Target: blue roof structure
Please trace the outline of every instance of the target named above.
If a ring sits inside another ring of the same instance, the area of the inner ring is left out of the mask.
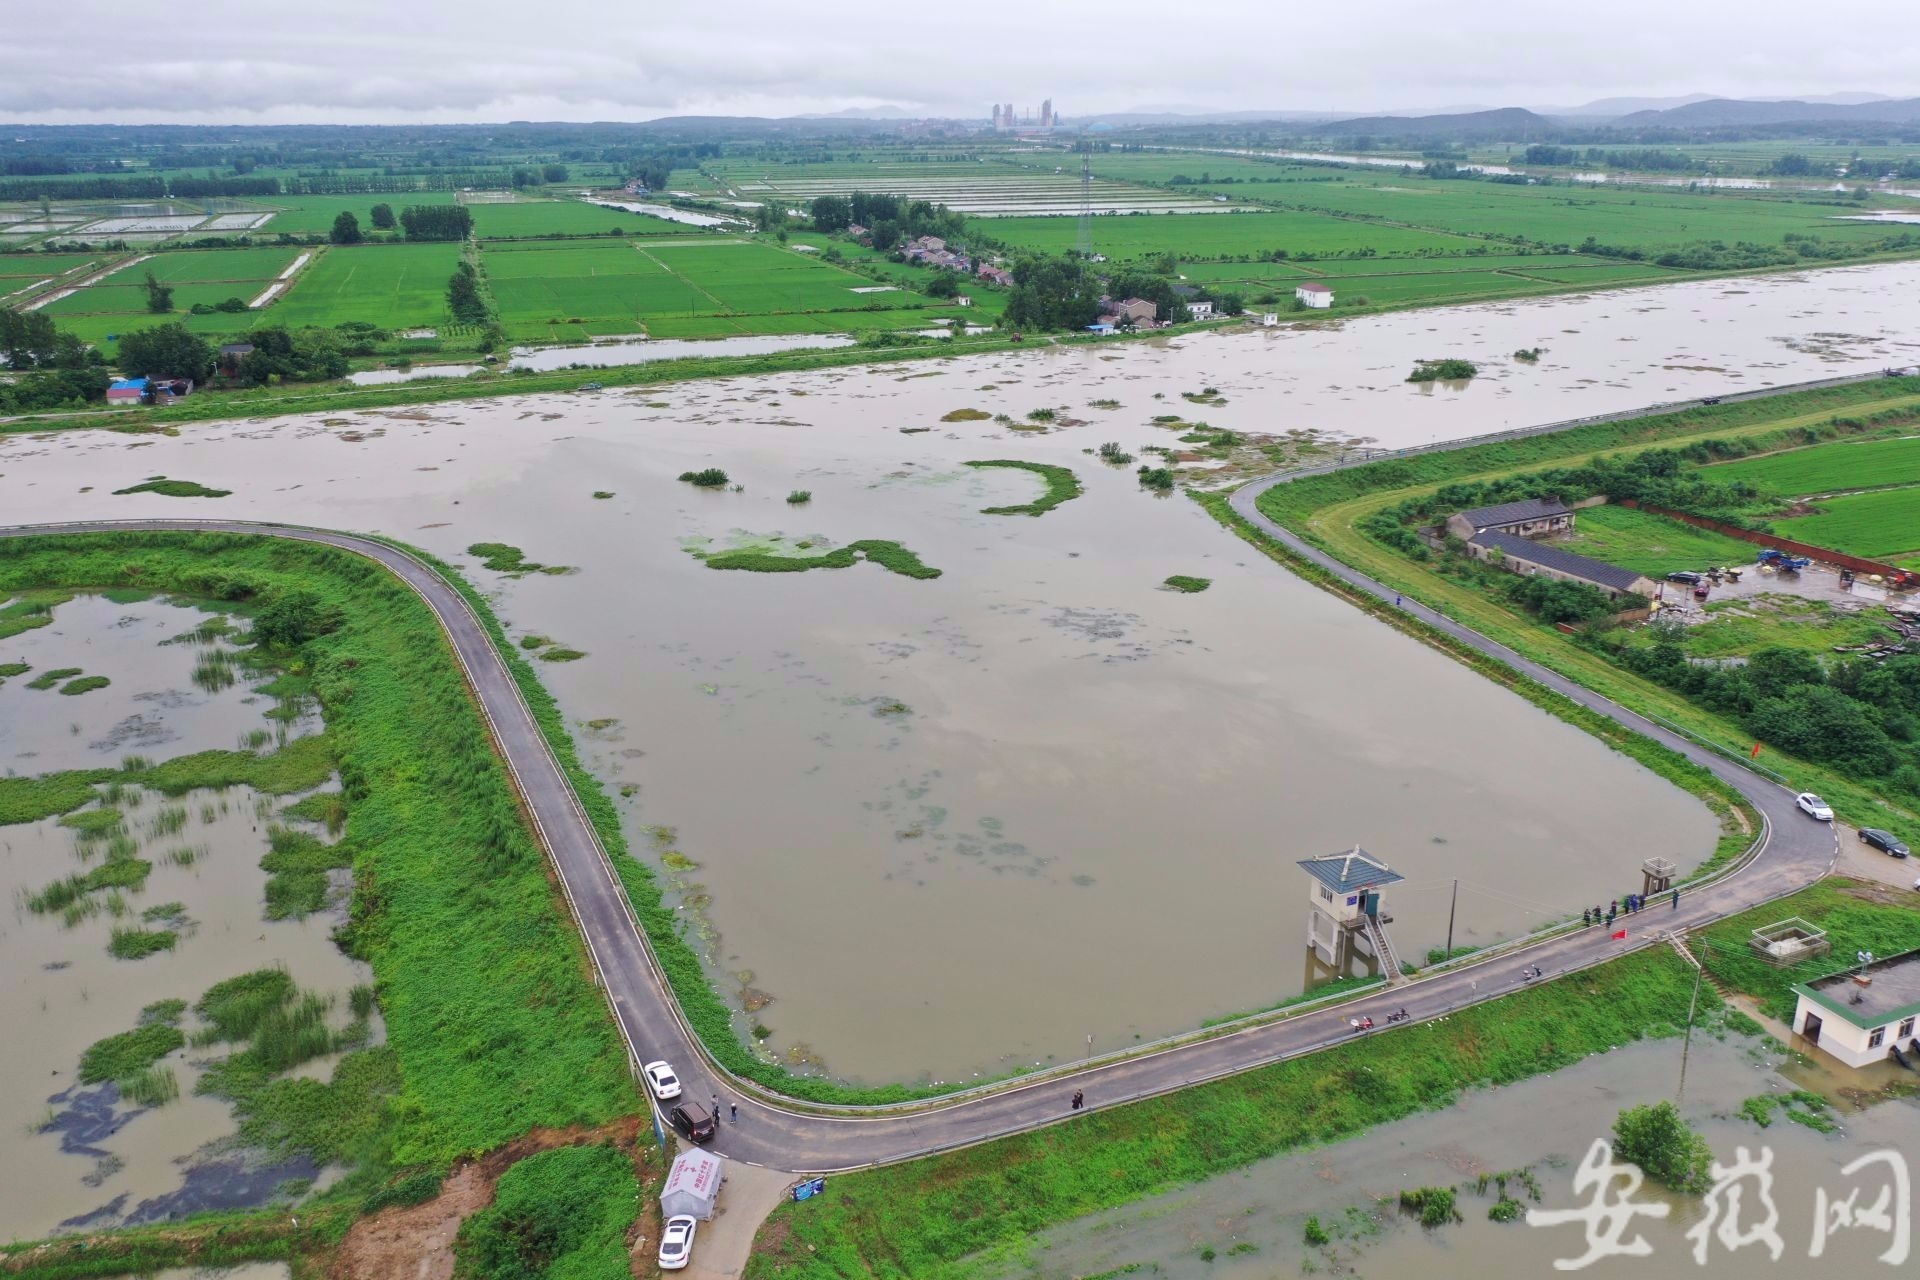
[[[1376,889],[1404,880],[1403,876],[1356,845],[1353,850],[1300,860],[1297,865],[1335,894],[1348,894],[1363,889]]]
[[[148,379],[143,377],[131,379],[115,379],[108,390],[125,390],[144,391],[148,385]]]

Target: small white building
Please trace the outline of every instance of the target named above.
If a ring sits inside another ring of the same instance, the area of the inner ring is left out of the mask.
[[[1793,986],[1797,999],[1792,1030],[1811,1045],[1856,1069],[1887,1059],[1897,1050],[1910,1055],[1920,1051],[1915,1044],[1916,1019],[1920,1019],[1920,949]]]
[[[1262,313],[1259,318],[1258,324],[1262,327],[1277,327],[1279,323],[1279,317],[1278,313]]]
[[[1211,301],[1193,300],[1186,304],[1191,320],[1197,320],[1208,319],[1214,317],[1214,305]]]
[[[1330,287],[1318,281],[1306,281],[1296,286],[1295,298],[1307,307],[1319,309],[1331,308],[1334,301],[1334,293]]]

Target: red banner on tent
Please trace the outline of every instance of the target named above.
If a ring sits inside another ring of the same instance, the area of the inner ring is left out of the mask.
[[[1618,940],[1623,941],[1627,939],[1628,935],[1627,931],[1623,928],[1611,934],[1612,940]]]

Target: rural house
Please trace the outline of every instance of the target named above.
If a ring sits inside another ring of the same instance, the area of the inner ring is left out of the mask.
[[[1470,554],[1524,576],[1541,576],[1591,585],[1615,599],[1627,593],[1652,598],[1656,588],[1655,583],[1645,575],[1497,529],[1485,529],[1474,534],[1467,544]]]
[[[1332,307],[1334,300],[1333,290],[1328,286],[1317,281],[1307,281],[1296,286],[1295,294],[1296,300],[1310,308],[1323,309]]]
[[[1214,305],[1211,301],[1193,300],[1186,303],[1191,320],[1211,319],[1214,314]]]
[[[1153,323],[1157,318],[1157,304],[1145,299],[1134,297],[1112,304],[1110,315],[1117,321],[1124,319],[1135,324]]]
[[[1527,538],[1539,538],[1570,531],[1575,527],[1575,514],[1561,502],[1550,499],[1527,499],[1519,501],[1463,511],[1448,518],[1446,525],[1448,532],[1463,539],[1470,539],[1474,534],[1487,530],[1494,530]]]
[[[111,383],[106,394],[106,401],[111,405],[171,404],[185,398],[191,391],[194,385],[191,379],[150,379],[144,378],[119,379]]]
[[[1888,1059],[1897,1052],[1920,1052],[1914,1045],[1916,1019],[1920,1017],[1920,950],[1914,950],[1791,987],[1797,998],[1792,1028],[1811,1044],[1854,1068]]]
[[[977,277],[990,283],[1002,287],[1012,287],[1014,281],[1011,271],[982,261],[976,266],[975,273]]]

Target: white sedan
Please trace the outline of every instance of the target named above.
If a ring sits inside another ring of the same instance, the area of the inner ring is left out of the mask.
[[[1801,793],[1796,798],[1796,804],[1801,810],[1819,821],[1830,822],[1834,816],[1831,807],[1815,793]]]
[[[698,1220],[690,1216],[679,1215],[670,1218],[665,1222],[658,1257],[658,1263],[663,1272],[683,1269],[689,1265]]]
[[[649,1086],[657,1099],[665,1101],[679,1097],[682,1091],[681,1085],[669,1063],[662,1060],[648,1063],[641,1069]]]

